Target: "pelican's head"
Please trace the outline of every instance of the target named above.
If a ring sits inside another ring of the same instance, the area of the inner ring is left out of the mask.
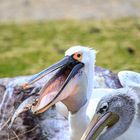
[[[74,60],[75,58],[76,60],[81,62],[85,64],[85,67],[89,67],[87,66],[92,64],[93,65],[95,63],[96,51],[91,48],[79,46],[75,46],[70,48],[65,52],[65,56],[73,56]]]
[[[62,101],[68,108],[70,110],[74,112],[78,110],[81,106],[85,104],[86,100],[86,97],[89,72],[93,71],[94,73],[93,68],[95,62],[95,58],[96,54],[94,50],[90,48],[79,46],[74,46],[69,49],[65,52],[65,56],[62,60],[36,75],[28,82],[32,83],[38,79],[42,78],[45,75],[55,70],[59,70],[56,73],[43,88],[39,93],[39,97],[37,103],[31,110],[35,113],[41,113],[43,112],[56,103],[60,101]]]
[[[96,140],[97,136],[98,138],[98,140],[113,140],[123,134],[128,129],[132,122],[135,118],[136,113],[137,109],[137,103],[138,103],[136,94],[131,90],[129,89],[125,89],[121,90],[116,90],[116,92],[112,94],[108,95],[104,97],[100,100],[96,109],[96,112],[90,124],[84,134],[81,140]]]

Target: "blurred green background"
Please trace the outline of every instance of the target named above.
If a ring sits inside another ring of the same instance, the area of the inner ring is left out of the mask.
[[[1,23],[0,26],[0,77],[12,77],[20,75],[24,75],[33,74],[47,67],[62,58],[64,55],[65,50],[74,45],[79,45],[88,46],[93,48],[99,51],[98,55],[97,53],[96,65],[112,70],[115,72],[126,69],[140,72],[140,18],[122,18],[121,19],[111,20],[87,20],[83,21],[73,20],[56,20],[44,22],[42,21],[27,23]]]

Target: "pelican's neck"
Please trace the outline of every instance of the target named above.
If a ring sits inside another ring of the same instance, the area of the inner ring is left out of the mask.
[[[92,92],[95,82],[95,64],[96,60],[95,55],[92,55],[88,65],[89,66],[85,67],[85,72],[87,76],[88,81],[87,92],[87,99],[89,100],[91,96]]]
[[[70,134],[71,140],[80,140],[80,138],[81,138],[89,123],[89,119],[86,113],[89,99],[90,99],[92,92],[94,84],[94,80],[95,70],[94,71],[95,65],[95,56],[96,58],[95,51],[90,57],[90,59],[88,65],[87,64],[84,70],[87,77],[87,86],[85,92],[86,92],[85,96],[86,95],[87,100],[83,106],[75,113],[74,114],[70,113],[69,112]]]
[[[69,112],[69,117],[70,133],[70,140],[80,140],[80,138],[81,138],[89,123],[89,119],[87,115],[86,116],[87,102],[85,105],[81,107],[79,111],[74,114],[73,114]]]

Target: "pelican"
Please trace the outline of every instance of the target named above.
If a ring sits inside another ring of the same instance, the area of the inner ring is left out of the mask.
[[[81,139],[82,140],[97,140],[95,139],[102,140],[138,140],[140,137],[140,117],[138,113],[139,106],[138,105],[140,102],[140,100],[138,98],[138,94],[140,94],[140,91],[137,93],[131,89],[125,88],[121,88],[123,89],[118,89],[114,91],[112,91],[114,92],[103,97],[102,98],[99,102],[96,109],[95,114],[93,118],[85,132]]]
[[[37,103],[32,107],[32,111],[37,114],[45,111],[53,105],[60,101],[66,106],[69,111],[69,117],[70,135],[70,139],[72,140],[76,140],[80,139],[87,127],[90,121],[88,115],[87,116],[87,111],[89,100],[93,91],[94,81],[94,70],[96,53],[93,49],[79,46],[76,46],[69,49],[65,52],[65,56],[62,60],[50,67],[35,75],[29,82],[29,83],[25,85],[27,86],[35,82],[39,79],[43,77],[45,75],[52,72],[53,71],[57,70],[56,74],[52,77],[42,89],[39,93],[39,97]],[[89,115],[93,115],[90,111]]]
[[[90,93],[92,93],[93,86],[94,82],[93,80],[94,74],[94,69],[96,52],[93,49],[79,46],[78,46],[68,49],[65,53],[65,58],[60,61],[46,70],[43,71],[33,77],[29,82],[29,84],[33,83],[37,80],[41,78],[45,75],[57,69],[59,69],[58,71],[51,79],[43,88],[40,92],[39,95],[40,95],[38,100],[36,104],[32,109],[33,112],[37,114],[45,111],[49,108],[56,103],[60,101],[65,104],[70,113],[69,114],[70,136],[70,140],[75,140],[80,139],[88,124],[90,122],[88,116],[86,115],[87,103],[90,96],[89,92]]]
[[[64,104],[63,108],[68,107],[64,110],[68,109],[69,113],[69,118],[70,134],[70,139],[72,140],[76,140],[80,139],[87,127],[94,113],[91,108],[97,107],[92,105],[94,101],[91,99],[99,100],[99,98],[103,96],[109,89],[104,90],[98,89],[93,91],[94,83],[95,85],[94,77],[95,73],[94,69],[95,63],[96,51],[90,48],[80,46],[76,46],[69,49],[65,52],[65,56],[62,60],[48,68],[37,74],[30,80],[28,84],[25,84],[25,86],[32,84],[46,75],[51,72],[57,70],[56,74],[52,77],[42,89],[39,93],[39,97],[37,103],[32,107],[32,111],[37,114],[42,113],[52,106],[60,101]],[[92,94],[94,92],[97,94]]]

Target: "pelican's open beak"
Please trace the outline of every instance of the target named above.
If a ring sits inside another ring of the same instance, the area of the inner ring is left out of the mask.
[[[37,102],[32,108],[33,113],[41,113],[45,111],[50,107],[56,103],[56,102],[61,100],[65,97],[62,96],[60,97],[61,94],[64,89],[69,82],[78,72],[84,65],[84,64],[79,61],[75,60],[72,56],[66,56],[66,57],[57,63],[39,73],[40,74],[36,74],[29,82],[31,84],[45,76],[46,74],[51,73],[51,72],[56,70],[59,69],[56,73],[46,84],[41,90],[39,93],[39,96]]]
[[[64,67],[64,66],[69,64],[73,62],[73,58],[69,56],[65,56],[64,58],[55,64],[46,69],[45,69],[42,71],[34,75],[28,82],[29,83],[27,83],[21,86],[25,89],[29,87],[28,86],[32,85],[34,83],[42,78],[48,74],[62,67]]]
[[[96,140],[96,139],[101,133],[105,127],[109,128],[111,127],[118,122],[119,118],[120,117],[116,114],[111,113],[113,112],[110,112],[106,113],[106,114],[102,116],[102,115],[98,113],[94,115],[94,116],[88,127],[82,137],[81,140]]]

